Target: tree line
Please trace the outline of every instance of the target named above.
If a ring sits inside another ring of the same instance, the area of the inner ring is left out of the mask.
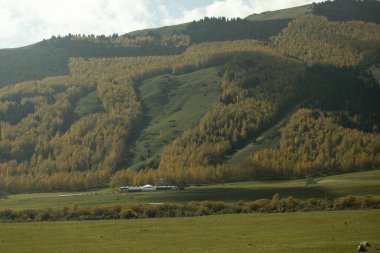
[[[321,15],[326,17],[330,20],[337,21],[347,21],[358,20],[366,22],[371,22],[375,23],[380,24],[380,18],[378,14],[380,11],[380,2],[376,0],[336,0],[332,1],[327,1],[313,4],[312,8],[315,15]]]
[[[340,67],[347,66],[369,66],[379,60],[380,44],[380,27],[378,24],[355,21],[344,22],[334,21],[329,21],[325,16],[305,15],[290,22],[288,26],[277,36],[272,39],[271,44],[275,49],[280,51],[284,55],[297,58],[305,62],[310,65],[316,64],[333,65]]]
[[[282,29],[286,27],[290,20],[285,19],[258,21],[253,22],[249,20],[237,18],[229,19],[223,17],[217,18],[209,18],[207,17],[198,21],[194,21],[187,25],[184,33],[188,35],[190,39],[190,43],[196,43],[218,41],[234,40],[251,39],[263,41],[268,41],[269,38],[280,33]]]

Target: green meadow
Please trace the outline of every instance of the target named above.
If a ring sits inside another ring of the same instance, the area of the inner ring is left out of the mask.
[[[273,148],[278,146],[280,142],[281,136],[281,128],[287,124],[290,119],[291,115],[297,111],[300,107],[300,104],[298,104],[279,117],[275,122],[272,127],[268,128],[263,132],[255,139],[253,140],[245,146],[238,150],[233,154],[228,157],[227,162],[229,164],[238,164],[246,159],[250,155],[256,152],[258,152],[267,148]]]
[[[240,214],[207,216],[184,218],[171,218],[123,220],[57,222],[4,223],[0,225],[0,251],[9,253],[24,252],[22,253],[35,252],[45,253],[52,252],[72,253],[121,252],[163,252],[168,253],[217,252],[222,253],[255,252],[280,253],[315,252],[355,252],[359,243],[365,240],[370,242],[372,246],[368,248],[368,252],[377,252],[376,248],[380,246],[380,226],[380,210],[361,210],[359,211],[305,212],[270,214]]]
[[[134,156],[132,163],[135,167],[141,166],[154,155],[160,155],[163,147],[172,141],[183,132],[188,129],[196,126],[201,118],[211,107],[213,103],[217,101],[221,93],[220,86],[220,78],[221,67],[212,67],[181,75],[164,75],[151,78],[144,81],[139,85],[138,92],[142,102],[145,119],[144,126],[131,151]]]
[[[301,6],[290,8],[274,11],[270,11],[264,12],[260,14],[253,14],[245,18],[248,20],[251,21],[277,20],[286,19],[294,19],[301,16],[312,12],[312,10],[311,5],[303,5],[305,6]]]
[[[236,202],[241,200],[248,201],[265,198],[270,200],[274,194],[278,193],[283,197],[292,196],[299,199],[316,198],[336,198],[352,194],[360,196],[371,194],[373,196],[380,197],[380,170],[374,170],[375,171],[360,172],[317,178],[317,182],[311,185],[305,186],[305,180],[269,181],[255,181],[231,183],[226,183],[201,186],[191,186],[182,191],[145,192],[131,193],[118,193],[118,189],[105,189],[93,191],[79,192],[79,195],[72,195],[75,193],[42,193],[22,194],[10,195],[6,200],[0,200],[0,210],[9,209],[16,210],[51,208],[56,208],[71,207],[75,205],[79,207],[102,205],[142,204],[157,203],[167,203],[180,204],[192,201],[212,200],[217,201]]]

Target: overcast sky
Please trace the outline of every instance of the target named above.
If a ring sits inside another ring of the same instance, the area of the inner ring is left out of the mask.
[[[31,44],[49,38],[53,35],[82,34],[109,35],[115,33],[122,34],[136,30],[170,25],[197,20],[206,16],[245,17],[251,14],[297,6],[320,1],[316,0],[0,0],[0,48],[12,48]]]

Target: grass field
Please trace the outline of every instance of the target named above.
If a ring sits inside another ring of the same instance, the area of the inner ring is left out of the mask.
[[[168,144],[181,133],[186,130],[197,125],[200,119],[210,108],[214,102],[216,102],[220,95],[220,78],[219,74],[221,67],[212,67],[181,75],[168,75],[158,76],[144,81],[139,87],[139,93],[144,109],[144,114],[146,118],[145,126],[135,143],[131,153],[135,154],[132,164],[136,167],[140,166],[150,158],[160,154],[163,147]]]
[[[74,113],[78,115],[80,117],[87,114],[99,112],[103,112],[105,111],[101,103],[97,94],[97,91],[95,90],[79,100],[76,104],[76,106],[74,110]]]
[[[246,18],[247,20],[254,21],[272,20],[281,19],[293,19],[311,12],[311,5],[303,5],[305,6],[300,6],[292,8],[285,9],[274,11],[270,11],[264,12],[260,14],[254,14],[247,17]]]
[[[380,63],[376,63],[378,64],[375,64],[372,66],[371,67],[369,70],[371,71],[374,78],[377,79],[377,80],[380,85]]]
[[[238,150],[227,159],[227,164],[237,164],[243,161],[250,155],[254,153],[262,150],[268,148],[273,148],[279,145],[281,139],[280,132],[282,127],[286,125],[292,115],[299,109],[301,104],[298,104],[290,110],[279,117],[275,124],[270,127],[264,132],[260,134],[260,136],[244,147]]]
[[[171,35],[174,33],[179,33],[184,32],[189,23],[184,23],[182,24],[174,25],[170,26],[166,26],[158,28],[146,29],[134,31],[128,33],[123,35],[124,36],[142,36],[146,35],[150,32],[152,32],[162,35],[160,36],[167,35]]]
[[[292,196],[300,199],[315,198],[336,198],[350,194],[359,195],[365,195],[369,194],[380,197],[380,170],[362,172],[339,175],[322,178],[315,184],[305,187],[305,180],[275,181],[258,181],[218,184],[214,185],[191,187],[183,191],[155,192],[125,193],[121,194],[117,193],[117,188],[113,195],[113,189],[106,189],[95,191],[82,192],[80,196],[70,196],[60,197],[60,195],[66,195],[69,193],[45,193],[23,194],[10,195],[8,199],[0,200],[0,210],[6,209],[19,210],[30,209],[71,207],[76,204],[80,207],[85,206],[128,204],[171,203],[185,203],[190,201],[217,200],[229,202],[235,202],[241,200],[247,201],[264,198],[270,199],[275,193],[279,193],[283,197]]]
[[[358,244],[365,240],[370,242],[372,246],[368,248],[368,252],[377,252],[376,248],[380,243],[380,210],[353,211],[315,212],[306,213],[302,212],[277,214],[249,214],[221,215],[185,218],[172,218],[124,220],[57,222],[6,223],[0,224],[0,251],[10,253],[23,252],[21,253],[36,252],[44,253],[51,252],[73,253],[120,252],[182,252],[186,253],[197,252],[235,252],[265,252],[269,253],[326,252],[356,252]]]

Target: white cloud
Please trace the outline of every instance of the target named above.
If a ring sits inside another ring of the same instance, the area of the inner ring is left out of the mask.
[[[24,0],[0,0],[0,47],[4,47],[9,45],[18,46],[42,40],[44,38],[48,38],[54,35],[65,35],[69,33],[78,34],[103,34],[122,33],[151,26],[153,17],[146,7],[147,0],[142,0],[138,1],[132,0],[40,0],[36,1]]]
[[[253,13],[290,7],[310,3],[314,0],[196,0],[185,2],[174,0],[0,0],[0,48],[9,47],[15,47],[29,44],[49,38],[53,35],[80,34],[104,34],[109,35],[115,33],[123,34],[127,32],[140,29],[170,25],[197,20],[206,16],[245,17]]]

